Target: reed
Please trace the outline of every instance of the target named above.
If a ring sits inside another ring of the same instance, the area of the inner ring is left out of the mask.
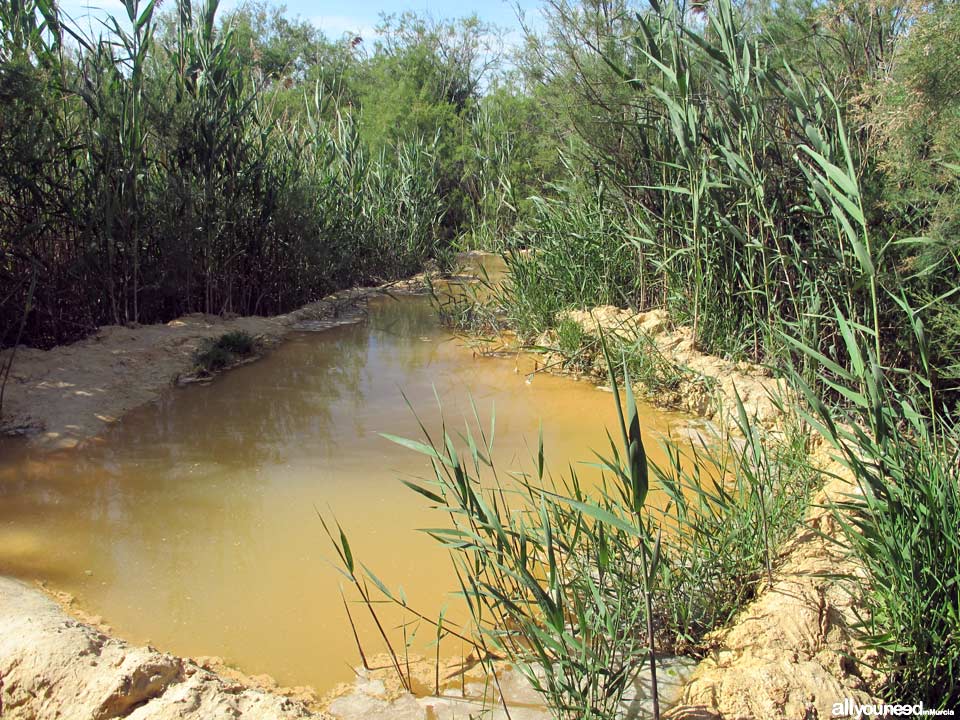
[[[483,429],[475,412],[476,426],[465,429],[466,454],[461,458],[449,433],[434,442],[427,433],[426,443],[388,436],[392,440],[428,457],[434,470],[431,482],[406,483],[447,515],[450,525],[427,531],[450,550],[473,622],[480,634],[475,643],[515,661],[558,717],[613,718],[620,710],[622,699],[646,661],[652,673],[654,666],[645,617],[649,606],[639,598],[652,592],[660,561],[654,531],[645,524],[646,468],[634,401],[628,394],[626,411],[621,410],[621,430],[625,446],[619,451],[614,445],[607,467],[614,473],[620,499],[605,494],[599,502],[589,498],[572,468],[561,494],[548,481],[542,440],[538,450],[536,472],[512,482],[498,476],[492,457],[495,417],[488,431]],[[620,557],[646,584],[627,586],[614,585],[610,567]],[[480,479],[489,472],[494,484],[485,486]]]
[[[21,339],[42,347],[80,337],[102,324],[164,321],[186,312],[265,314],[282,312],[346,285],[396,279],[418,270],[429,256],[446,256],[436,228],[443,212],[437,186],[436,138],[403,137],[372,153],[360,138],[360,115],[305,83],[298,112],[289,112],[284,88],[246,64],[230,20],[218,22],[218,0],[179,0],[158,27],[155,2],[125,0],[122,20],[110,18],[91,36],[45,0],[3,5],[0,91],[5,99],[0,128],[4,156],[0,176],[0,280],[13,291],[0,296],[0,326],[16,329],[27,298],[31,268],[41,267]]]
[[[727,622],[770,578],[778,561],[777,548],[798,527],[817,476],[806,466],[802,434],[796,432],[780,443],[761,433],[740,404],[739,427],[707,442],[666,441],[669,463],[662,467],[647,460],[628,367],[604,350],[618,414],[619,440],[595,460],[604,475],[600,485],[584,484],[573,462],[559,478],[550,472],[541,434],[530,472],[502,474],[493,459],[496,417],[484,428],[477,410],[456,441],[445,426],[435,438],[421,425],[424,441],[384,436],[426,458],[432,470],[427,480],[404,482],[445,516],[446,521],[426,531],[450,551],[473,629],[461,629],[417,613],[350,554],[346,535],[331,533],[331,539],[362,601],[373,612],[377,601],[365,584],[370,581],[382,597],[434,626],[439,634],[450,633],[470,644],[495,679],[497,657],[515,662],[557,717],[619,718],[641,672],[651,674],[652,713],[659,714],[656,679],[658,656],[704,652],[706,634]],[[647,502],[652,490],[660,494],[658,503]],[[624,378],[622,399],[618,377]]]
[[[873,330],[856,324],[837,314],[851,368],[847,370],[807,345],[799,348],[821,367],[820,379],[845,398],[841,408],[830,407],[797,375],[793,379],[807,401],[806,419],[825,438],[855,481],[856,490],[834,502],[835,515],[843,531],[844,542],[865,572],[848,578],[862,601],[858,628],[863,645],[877,652],[876,670],[882,673],[884,696],[922,701],[927,707],[954,708],[960,701],[960,643],[955,632],[960,611],[960,470],[960,447],[951,417],[924,412],[922,399],[911,397],[892,377],[898,371],[881,366],[876,357]],[[918,351],[924,364],[928,351],[921,325],[914,325]]]
[[[617,184],[605,182],[599,172],[591,183],[580,164],[571,159],[569,182],[535,201],[538,215],[526,226],[517,228],[508,247],[528,247],[533,253],[508,255],[512,274],[504,286],[506,318],[529,339],[556,325],[563,310],[607,304],[644,309],[665,306],[675,321],[691,325],[697,346],[708,353],[777,365],[808,361],[782,340],[785,333],[821,350],[838,346],[839,329],[829,308],[840,307],[851,320],[874,328],[874,351],[897,356],[898,363],[911,363],[907,327],[886,320],[897,312],[885,288],[899,296],[902,283],[909,298],[921,292],[923,281],[902,271],[922,249],[924,242],[886,242],[872,247],[871,223],[884,219],[873,189],[878,183],[861,128],[848,128],[846,102],[814,77],[795,72],[744,19],[729,0],[719,0],[706,6],[703,19],[695,22],[675,3],[657,3],[634,18],[620,17],[624,27],[596,42],[574,28],[575,18],[557,9],[557,23],[580,39],[582,55],[592,56],[634,93],[634,100],[596,99],[595,111],[638,147],[632,175],[619,168]],[[953,372],[941,361],[943,374]]]

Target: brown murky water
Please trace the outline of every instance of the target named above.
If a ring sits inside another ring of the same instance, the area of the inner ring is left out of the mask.
[[[83,609],[100,615],[123,637],[184,655],[218,655],[250,674],[268,673],[286,685],[310,684],[322,691],[350,677],[359,659],[338,590],[341,582],[314,508],[333,510],[350,535],[355,555],[394,587],[402,586],[411,603],[433,614],[449,602],[451,618],[459,615],[457,603],[446,595],[455,585],[448,558],[417,528],[436,525],[440,517],[397,479],[427,473],[425,459],[378,436],[382,432],[417,438],[418,430],[400,392],[405,393],[429,429],[441,426],[434,391],[441,397],[449,426],[457,427],[470,413],[471,395],[486,425],[496,407],[495,457],[501,469],[531,469],[541,420],[549,465],[559,472],[571,461],[592,459],[591,448],[606,448],[605,427],[615,427],[613,398],[588,384],[539,374],[530,383],[516,359],[476,357],[439,327],[425,298],[374,301],[367,322],[319,333],[299,333],[261,361],[230,372],[212,384],[178,390],[126,417],[95,446],[62,454],[38,453],[10,440],[0,445],[0,573],[48,581],[52,587],[74,593]],[[682,417],[646,408],[644,423],[648,447]],[[359,607],[360,632],[369,653],[382,651]]]

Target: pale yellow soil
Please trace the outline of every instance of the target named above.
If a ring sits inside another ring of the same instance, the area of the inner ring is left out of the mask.
[[[775,426],[781,414],[775,399],[784,393],[786,387],[765,368],[747,362],[734,362],[702,353],[696,349],[690,328],[673,326],[665,310],[638,312],[608,306],[602,306],[584,311],[568,311],[565,317],[579,324],[585,332],[596,336],[598,326],[606,333],[619,336],[629,341],[639,333],[648,337],[662,358],[682,371],[684,377],[677,388],[667,393],[660,391],[652,396],[653,400],[710,419],[730,421],[737,410],[736,398],[738,394],[749,416],[768,428]],[[601,355],[594,359],[594,370],[598,376],[606,377],[606,366]]]

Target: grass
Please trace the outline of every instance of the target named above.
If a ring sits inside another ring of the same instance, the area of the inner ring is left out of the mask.
[[[857,630],[864,645],[877,653],[876,669],[883,674],[882,692],[885,697],[924,702],[928,708],[953,708],[960,706],[960,536],[960,444],[952,418],[922,412],[923,400],[904,394],[877,360],[870,329],[857,326],[840,317],[845,346],[853,367],[846,371],[811,347],[800,348],[821,365],[821,381],[829,384],[847,400],[841,409],[829,407],[807,383],[794,378],[808,405],[807,420],[824,437],[854,479],[857,491],[833,506],[847,546],[866,572],[849,578],[865,603]],[[921,358],[927,357],[922,335],[918,337]]]
[[[445,259],[446,249],[438,234],[444,209],[438,182],[437,139],[407,137],[386,142],[375,152],[361,138],[359,113],[320,89],[340,82],[324,68],[322,81],[291,93],[280,83],[261,78],[230,19],[218,22],[219,0],[176,0],[161,21],[158,2],[131,0],[122,4],[122,19],[108,18],[87,33],[47,0],[0,4],[0,160],[0,284],[12,291],[0,293],[0,328],[16,328],[27,313],[22,342],[45,347],[77,339],[103,324],[162,322],[189,312],[269,315],[284,312],[349,285],[397,279],[419,271],[427,258]],[[46,268],[31,290],[28,280],[35,265]]]
[[[557,349],[565,355],[572,356],[580,352],[588,342],[587,334],[579,323],[569,318],[562,318],[556,327]]]
[[[256,341],[254,337],[245,331],[232,331],[215,338],[208,338],[203,341],[194,355],[194,364],[197,371],[203,374],[211,375],[234,364],[240,359],[250,356],[256,350]]]
[[[244,331],[232,331],[222,335],[214,342],[217,348],[241,357],[250,355],[255,350],[255,340],[252,335]]]

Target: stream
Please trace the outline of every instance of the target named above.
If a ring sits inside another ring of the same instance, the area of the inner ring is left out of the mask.
[[[462,618],[461,606],[449,594],[457,584],[446,553],[417,528],[437,525],[439,514],[398,480],[430,473],[426,459],[379,436],[383,433],[422,439],[404,393],[429,431],[440,432],[441,410],[450,430],[461,429],[474,401],[485,427],[496,414],[495,460],[501,471],[531,469],[541,422],[548,465],[560,473],[570,461],[591,461],[593,449],[607,448],[606,429],[616,427],[613,397],[588,383],[531,371],[533,361],[525,357],[481,357],[440,326],[427,297],[374,298],[364,321],[319,332],[298,332],[260,361],[229,371],[209,384],[168,391],[159,401],[134,411],[107,431],[101,441],[74,451],[40,451],[12,438],[0,441],[0,572],[74,594],[79,608],[102,617],[120,637],[185,656],[218,656],[249,674],[268,673],[284,686],[310,685],[322,692],[351,677],[360,660],[339,589],[346,584],[332,562],[334,555],[316,513],[334,514],[348,534],[355,556],[429,616],[448,604],[448,619]],[[657,460],[657,437],[689,421],[686,416],[641,406],[647,451]],[[357,605],[353,612],[367,654],[384,651],[364,609]],[[430,654],[431,629],[424,627],[412,650]],[[385,625],[396,626],[402,617],[384,609]],[[452,643],[440,652],[456,656],[462,648]]]

